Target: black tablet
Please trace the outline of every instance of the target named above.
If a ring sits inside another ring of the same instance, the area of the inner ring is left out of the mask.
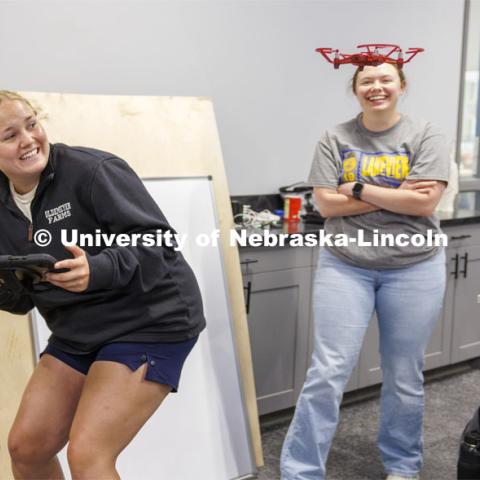
[[[54,266],[57,261],[54,257],[48,254],[31,254],[22,256],[8,255],[0,255],[0,269],[6,270],[27,269],[32,269],[41,272],[53,270]]]
[[[43,276],[46,272],[54,270],[54,266],[57,261],[54,257],[48,254],[31,254],[22,256],[8,255],[0,255],[0,271],[14,271],[20,279],[26,274],[31,277],[35,281],[40,281]]]
[[[23,256],[7,255],[0,255],[0,296],[2,292],[23,294],[26,288],[28,292],[38,292],[54,288],[51,284],[45,281],[44,276],[47,271],[58,272],[69,271],[64,269],[55,270],[54,266],[57,261],[53,256],[46,254],[32,254]]]

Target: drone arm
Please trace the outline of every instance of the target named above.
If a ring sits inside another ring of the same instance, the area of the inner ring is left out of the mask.
[[[410,48],[409,50],[405,52],[406,55],[410,55],[410,56],[404,59],[402,63],[406,63],[410,61],[419,53],[423,52],[425,50],[422,48]]]
[[[330,48],[319,48],[315,50],[322,55],[329,63],[333,63],[333,62],[328,55],[329,54],[333,53],[333,50]]]

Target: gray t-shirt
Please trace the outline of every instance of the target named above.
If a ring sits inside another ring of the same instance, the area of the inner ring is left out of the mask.
[[[315,187],[337,188],[339,184],[354,181],[393,188],[397,188],[405,179],[414,180],[437,180],[447,182],[449,173],[449,153],[444,136],[428,122],[414,120],[404,114],[391,129],[379,132],[368,131],[363,125],[361,115],[326,132],[317,144],[308,183]],[[326,219],[324,228],[326,234],[344,234],[350,238],[358,236],[359,230],[362,230],[364,242],[372,242],[373,246],[359,246],[358,243],[350,242],[344,246],[325,246],[330,252],[348,263],[363,267],[376,269],[397,268],[424,260],[436,254],[440,247],[430,246],[425,242],[423,246],[415,246],[410,243],[406,246],[395,245],[375,246],[382,234],[406,234],[410,237],[414,234],[420,234],[427,238],[429,229],[432,235],[441,233],[438,219],[435,215],[427,217],[412,216],[394,213],[386,210],[380,210],[373,212],[352,216],[334,217]]]

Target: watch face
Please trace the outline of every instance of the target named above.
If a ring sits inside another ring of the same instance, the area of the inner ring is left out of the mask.
[[[360,199],[361,192],[363,188],[363,184],[359,183],[355,183],[355,184],[352,189],[353,198]]]

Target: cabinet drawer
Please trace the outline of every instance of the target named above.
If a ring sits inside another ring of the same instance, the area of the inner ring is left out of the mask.
[[[308,247],[277,247],[273,248],[242,248],[240,251],[240,258],[242,270],[242,274],[267,272],[272,271],[311,266],[312,262],[312,249]]]
[[[449,247],[464,247],[470,245],[480,245],[480,224],[478,225],[455,226],[453,227],[442,227],[443,232],[447,234],[449,239],[448,244]]]

